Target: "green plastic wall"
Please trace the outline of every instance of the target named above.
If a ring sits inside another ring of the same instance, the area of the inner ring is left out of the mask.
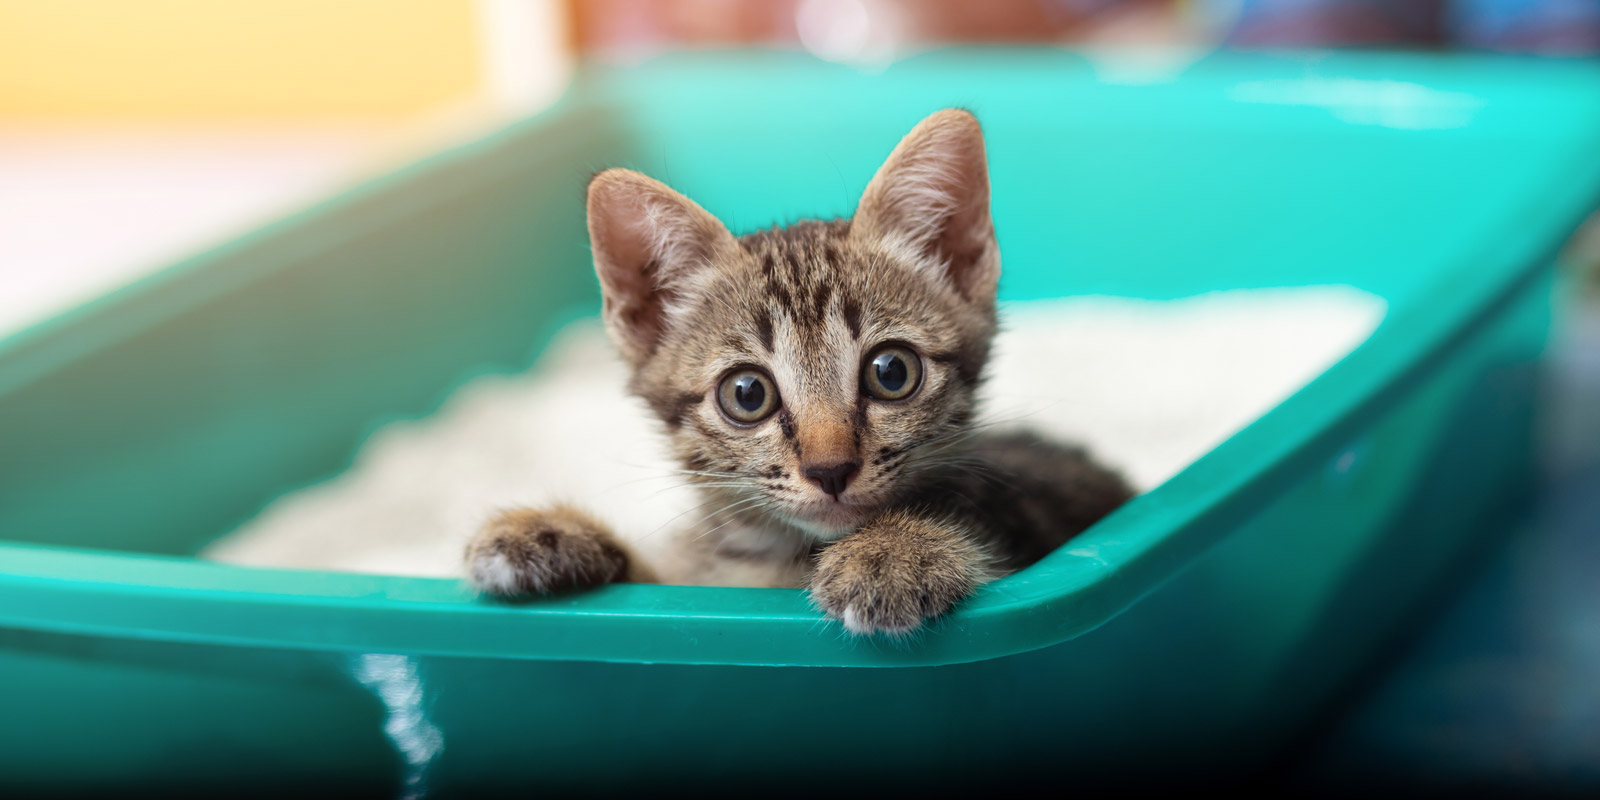
[[[244,776],[263,789],[313,779],[354,792],[499,787],[620,789],[673,777],[716,783],[783,777],[788,790],[845,779],[950,787],[976,771],[1025,763],[1074,770],[1085,782],[1160,779],[1149,763],[1185,776],[1234,774],[1281,750],[1408,626],[1416,609],[1526,489],[1539,354],[1549,327],[1551,254],[1600,196],[1600,71],[1587,64],[1377,54],[1224,56],[1132,83],[1103,63],[1056,50],[972,50],[926,53],[871,76],[786,53],[684,55],[625,70],[589,68],[557,109],[343,195],[0,344],[0,758],[0,786],[205,788]],[[673,184],[742,231],[807,216],[846,214],[879,161],[919,117],[950,104],[975,110],[988,135],[1007,300],[1096,292],[1167,299],[1222,288],[1346,283],[1384,297],[1390,312],[1371,339],[1280,407],[1035,567],[995,583],[913,643],[850,640],[822,621],[800,591],[623,585],[524,606],[485,603],[453,581],[237,568],[188,557],[282,493],[337,473],[377,425],[427,413],[473,375],[526,368],[553,329],[597,306],[582,222],[582,185],[600,167],[632,165]]]

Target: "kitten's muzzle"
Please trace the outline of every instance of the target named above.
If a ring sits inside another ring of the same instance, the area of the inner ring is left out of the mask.
[[[845,490],[852,479],[859,473],[861,464],[857,462],[846,462],[837,464],[808,466],[803,469],[803,474],[825,492],[836,500]]]

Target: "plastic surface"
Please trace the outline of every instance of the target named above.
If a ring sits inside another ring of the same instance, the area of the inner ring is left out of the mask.
[[[866,772],[887,758],[973,769],[1047,753],[1102,770],[1171,752],[1197,768],[1221,769],[1265,754],[1360,666],[1526,479],[1536,362],[1549,324],[1549,266],[1554,250],[1600,196],[1600,70],[1585,64],[1372,55],[1216,56],[1157,83],[1121,85],[1099,78],[1102,67],[1065,52],[969,50],[924,54],[873,77],[788,54],[709,54],[671,58],[626,71],[589,70],[560,107],[481,142],[441,155],[0,343],[0,647],[0,702],[54,722],[26,732],[0,725],[0,773],[22,782],[68,769],[70,751],[140,731],[129,755],[103,761],[84,781],[160,775],[158,754],[201,746],[219,775],[276,758],[286,776],[410,781],[448,786],[521,779],[617,786],[715,764],[730,778],[794,764],[794,750],[825,742],[836,769]],[[1006,298],[1101,293],[1170,298],[1218,288],[1343,283],[1384,296],[1390,314],[1366,343],[1265,417],[1036,566],[993,584],[911,645],[851,641],[821,621],[800,591],[618,585],[579,596],[515,605],[482,602],[452,581],[248,569],[195,561],[187,555],[285,491],[337,472],[377,423],[426,413],[472,374],[525,367],[558,323],[598,308],[582,222],[581,186],[594,169],[627,164],[667,180],[742,231],[802,216],[846,215],[880,159],[917,118],[947,104],[974,109],[987,132]],[[597,746],[629,744],[628,764],[599,766]],[[807,667],[944,665],[928,669],[818,670]],[[760,737],[728,731],[776,720]]]

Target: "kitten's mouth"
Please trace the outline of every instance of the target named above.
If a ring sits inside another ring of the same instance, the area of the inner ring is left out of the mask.
[[[789,522],[814,538],[823,541],[833,541],[856,530],[876,511],[877,503],[859,503],[845,499],[821,501],[814,502],[800,508],[793,509],[784,515]]]

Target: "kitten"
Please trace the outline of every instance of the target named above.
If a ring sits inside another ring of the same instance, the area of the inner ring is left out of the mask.
[[[711,214],[659,182],[625,169],[603,171],[588,185],[588,224],[608,332],[633,370],[630,390],[645,400],[664,424],[675,453],[707,501],[669,560],[646,563],[602,523],[573,506],[510,510],[492,519],[467,547],[469,575],[479,589],[497,595],[547,593],[619,580],[808,587],[816,604],[855,634],[906,634],[945,612],[984,582],[1038,560],[1132,497],[1128,484],[1084,455],[1025,433],[991,434],[973,428],[974,400],[995,330],[999,255],[991,221],[985,148],[978,122],[963,110],[944,110],[925,119],[906,136],[871,180],[852,219],[804,222],[736,238]]]

